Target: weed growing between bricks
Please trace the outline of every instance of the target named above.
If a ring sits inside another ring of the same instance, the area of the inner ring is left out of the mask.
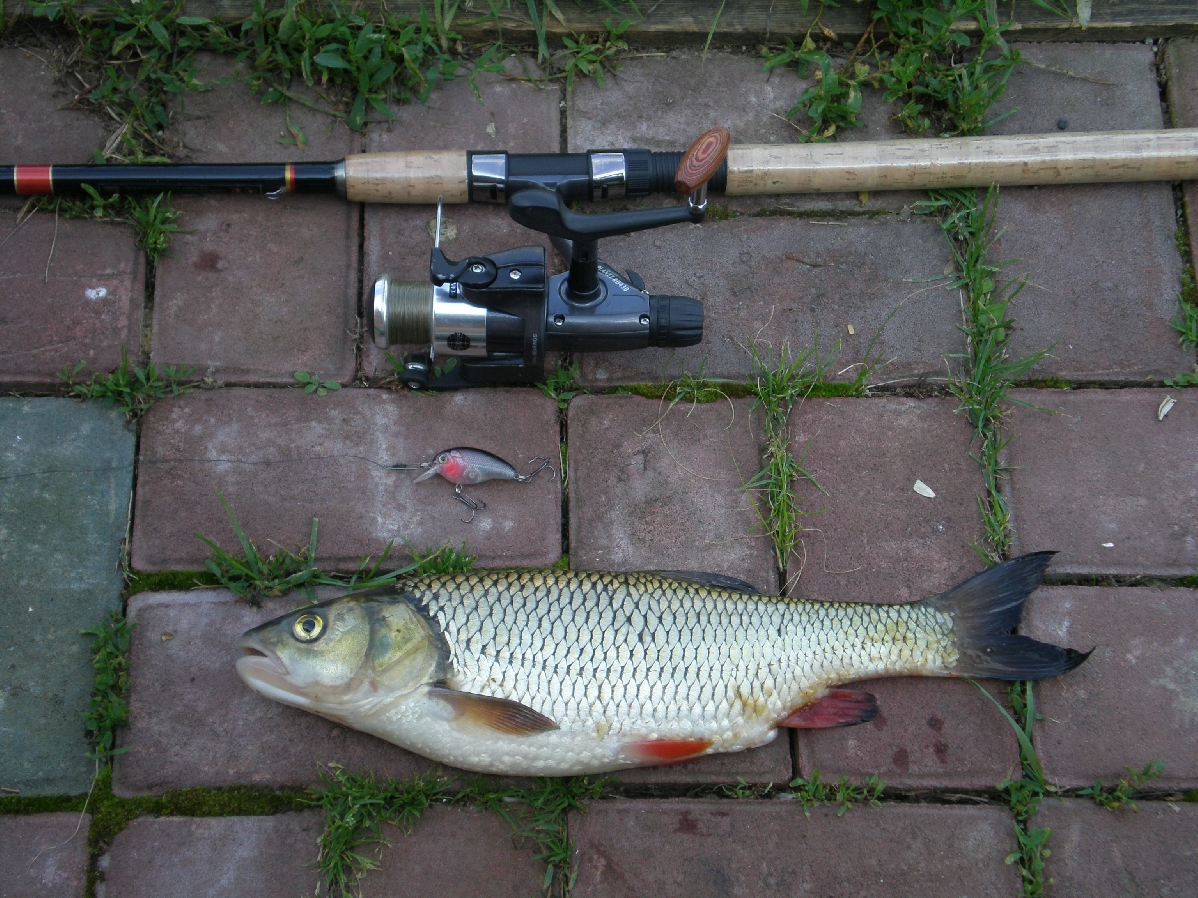
[[[878,0],[873,7],[870,26],[843,62],[837,63],[826,50],[838,41],[836,34],[815,20],[799,44],[787,37],[781,50],[762,48],[766,70],[795,64],[802,78],[814,76],[815,83],[803,92],[786,116],[789,120],[804,112],[813,124],[808,131],[800,129],[802,141],[829,140],[845,129],[857,127],[864,84],[882,90],[885,102],[897,102],[897,117],[909,134],[974,135],[993,122],[985,120],[990,106],[1003,94],[1010,73],[1020,60],[1020,53],[1008,45],[1001,35],[1013,22],[1000,23],[995,5],[985,0],[956,0],[932,4],[921,0]],[[978,43],[962,32],[950,29],[955,21],[972,18],[978,25]],[[1034,0],[1043,7],[1068,16],[1049,0]]]
[[[131,420],[136,420],[158,399],[189,393],[195,384],[183,382],[192,375],[192,369],[179,366],[159,366],[151,361],[144,367],[130,364],[127,349],[121,346],[121,363],[111,375],[95,373],[85,382],[75,382],[87,365],[84,361],[79,363],[72,369],[65,365],[59,376],[73,396],[82,399],[96,399],[107,407],[116,407]]]
[[[1190,239],[1191,229],[1184,212],[1184,203],[1178,185],[1174,185],[1178,225],[1175,235],[1177,247],[1183,263],[1176,313],[1172,326],[1178,333],[1182,348],[1193,351],[1198,349],[1198,285],[1195,278],[1195,264],[1191,251]],[[1198,386],[1198,362],[1193,371],[1180,373],[1165,381],[1166,385],[1173,387]]]
[[[502,787],[482,778],[465,782],[428,776],[399,781],[387,778],[378,783],[373,774],[355,775],[334,766],[321,773],[324,789],[308,794],[304,803],[324,808],[327,826],[320,839],[320,859],[318,864],[331,895],[352,895],[363,875],[379,865],[366,851],[385,844],[382,827],[387,822],[406,832],[425,809],[434,803],[468,805],[499,813],[512,827],[515,839],[532,842],[539,850],[538,858],[546,862],[544,893],[568,897],[576,876],[571,865],[572,850],[567,829],[567,816],[570,811],[584,811],[583,801],[599,798],[604,782],[584,777],[545,778],[528,788]]]
[[[356,571],[351,576],[325,572],[316,567],[318,536],[318,519],[313,518],[308,547],[290,550],[280,546],[271,555],[263,555],[245,533],[225,497],[218,493],[218,497],[229,519],[242,553],[239,557],[223,549],[213,540],[197,533],[198,538],[212,549],[212,556],[205,562],[206,570],[217,583],[251,605],[256,607],[264,597],[277,597],[297,589],[304,589],[310,600],[315,601],[315,586],[338,586],[349,590],[373,588],[392,585],[405,574],[421,575],[462,573],[472,569],[476,557],[466,554],[464,543],[460,550],[450,546],[427,548],[422,552],[408,545],[413,561],[386,574],[379,573],[393,549],[394,541],[389,541],[376,563],[368,556],[362,558]]]

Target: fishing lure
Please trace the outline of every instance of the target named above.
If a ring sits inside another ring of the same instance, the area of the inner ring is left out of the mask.
[[[432,461],[417,465],[401,464],[390,465],[391,470],[427,470],[413,481],[418,483],[439,475],[455,485],[455,498],[472,510],[471,517],[462,523],[471,523],[480,508],[486,508],[486,503],[462,494],[463,486],[496,479],[516,481],[522,483],[530,482],[539,472],[548,468],[552,479],[555,473],[548,460],[542,456],[534,456],[529,463],[540,461],[541,465],[527,474],[520,474],[510,463],[491,453],[471,447],[456,447],[439,452]]]

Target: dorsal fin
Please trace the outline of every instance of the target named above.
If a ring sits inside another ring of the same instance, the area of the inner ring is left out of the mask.
[[[758,589],[745,581],[730,576],[706,572],[690,571],[649,571],[645,573],[709,588],[729,590],[754,595],[761,594]]]
[[[429,696],[446,702],[454,711],[455,719],[467,724],[510,735],[530,735],[559,728],[557,723],[533,709],[512,700],[461,691],[444,684],[432,684],[428,690]]]

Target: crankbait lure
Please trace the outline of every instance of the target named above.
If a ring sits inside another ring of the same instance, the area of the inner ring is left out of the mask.
[[[455,485],[455,498],[472,510],[471,518],[462,523],[470,523],[480,508],[485,508],[485,502],[467,497],[462,491],[464,485],[475,484],[494,479],[515,481],[523,483],[530,482],[540,471],[549,468],[551,478],[556,475],[549,461],[542,456],[534,456],[529,463],[540,461],[541,465],[527,474],[520,474],[510,463],[491,453],[471,447],[455,447],[438,453],[432,461],[417,465],[397,464],[389,466],[396,470],[426,470],[413,483],[418,483],[439,475]]]

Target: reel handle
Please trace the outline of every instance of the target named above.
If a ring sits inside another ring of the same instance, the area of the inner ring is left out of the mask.
[[[718,126],[705,132],[693,142],[681,159],[675,175],[674,186],[678,193],[688,194],[688,208],[692,214],[692,220],[702,220],[706,210],[707,183],[723,163],[730,145],[730,132]]]

